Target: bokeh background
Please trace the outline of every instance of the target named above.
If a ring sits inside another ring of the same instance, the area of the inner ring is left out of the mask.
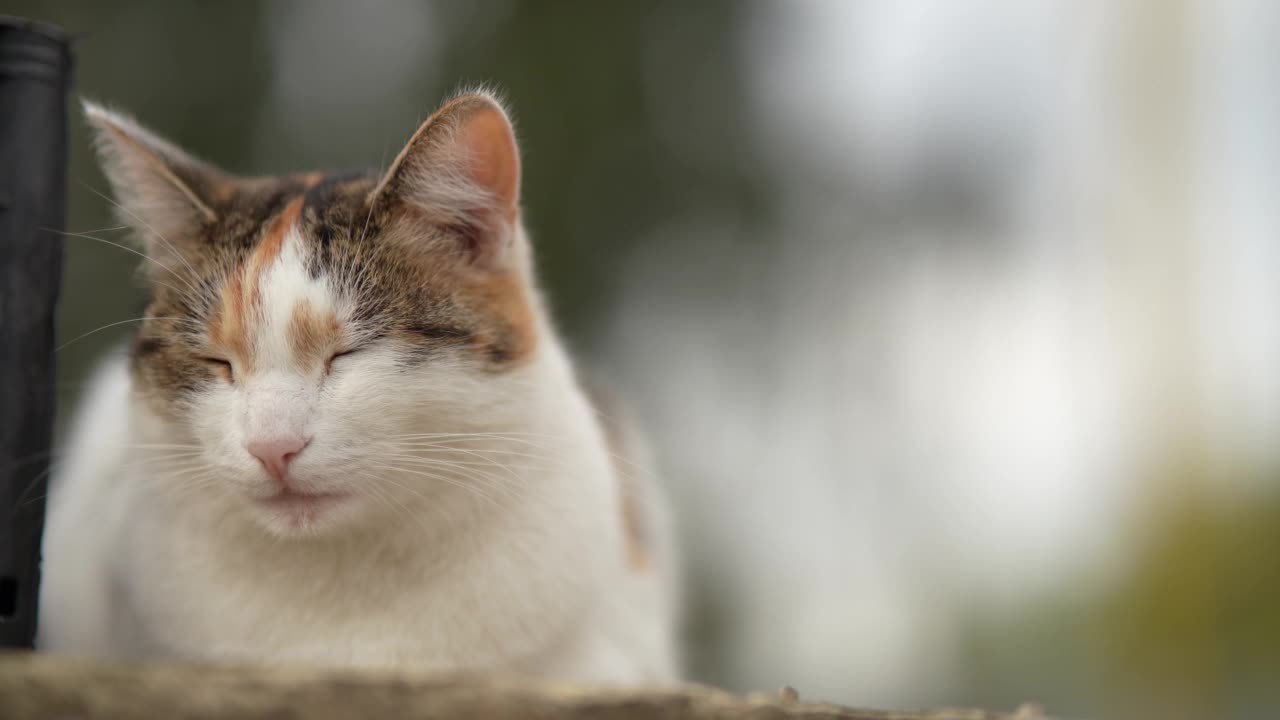
[[[1032,700],[1065,717],[1272,719],[1280,710],[1280,156],[1280,5],[1262,0],[849,0],[553,2],[3,2],[3,11],[59,23],[78,37],[78,91],[126,110],[201,155],[243,174],[384,165],[442,96],[464,83],[494,82],[514,106],[525,157],[527,218],[556,317],[586,365],[620,389],[649,429],[680,518],[687,557],[687,663],[692,678],[745,691],[795,685],[805,696],[868,706],[979,705],[1005,709]],[[70,237],[60,324],[64,340],[137,316],[142,304],[134,257],[102,243]],[[114,226],[80,119],[72,122],[69,230],[87,232]],[[66,419],[94,361],[131,331],[127,322],[75,340],[59,351],[61,416]]]

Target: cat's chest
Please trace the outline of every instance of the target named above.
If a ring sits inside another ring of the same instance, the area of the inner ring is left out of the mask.
[[[212,545],[194,533],[169,544],[138,548],[129,567],[121,569],[122,589],[115,595],[125,639],[138,655],[355,666],[413,666],[428,669],[499,669],[557,643],[587,601],[585,588],[573,577],[528,563],[514,569],[499,547],[465,556],[461,546],[450,562],[433,562],[428,554],[371,552],[362,560],[359,553],[330,561],[283,552],[273,556],[269,546],[247,555],[242,548]]]
[[[311,664],[326,666],[418,666],[434,670],[470,664],[472,659],[457,651],[458,644],[434,637],[430,629],[398,615],[392,615],[377,606],[358,616],[318,612],[313,608],[282,607],[267,615],[252,608],[233,608],[205,599],[199,602],[173,602],[155,593],[120,609],[129,615],[127,636],[121,641],[134,649],[130,654],[151,658],[172,658],[259,663]]]

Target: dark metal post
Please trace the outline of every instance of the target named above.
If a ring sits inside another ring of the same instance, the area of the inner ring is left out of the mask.
[[[62,230],[65,212],[67,98],[72,66],[68,40],[57,28],[0,16],[0,647],[31,647],[36,629],[40,547],[44,516],[44,501],[53,431],[54,396],[54,318],[62,265],[62,237],[49,229]]]

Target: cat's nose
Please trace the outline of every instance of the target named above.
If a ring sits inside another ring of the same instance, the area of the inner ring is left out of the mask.
[[[283,483],[288,471],[289,465],[304,448],[309,444],[309,438],[303,438],[299,436],[286,436],[267,439],[257,439],[249,441],[246,447],[249,453],[258,459],[274,480]]]

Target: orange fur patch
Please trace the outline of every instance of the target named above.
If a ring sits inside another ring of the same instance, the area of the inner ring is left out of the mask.
[[[224,205],[230,202],[236,194],[237,186],[232,182],[225,181],[215,184],[211,189],[211,194],[214,202],[220,205]]]
[[[339,322],[332,312],[321,312],[315,309],[309,301],[303,300],[295,305],[287,331],[290,345],[299,363],[311,367],[326,363],[331,353],[337,349],[337,344],[341,336]]]
[[[208,326],[210,337],[216,345],[226,348],[233,358],[238,361],[246,370],[251,367],[252,361],[247,333],[247,319],[244,310],[243,275],[237,274],[230,279],[221,294],[222,303],[220,308],[211,319]]]
[[[247,276],[254,279],[259,279],[262,273],[272,264],[282,251],[285,236],[290,228],[297,223],[301,213],[305,198],[298,196],[291,201],[271,225],[264,237],[246,263],[245,270]]]
[[[262,239],[236,275],[230,278],[221,295],[221,307],[209,323],[209,333],[214,342],[227,349],[246,372],[252,370],[254,363],[250,335],[261,313],[262,303],[261,278],[283,250],[285,236],[300,218],[305,198],[300,196],[293,199],[269,226]]]
[[[483,329],[477,334],[477,342],[492,347],[499,347],[508,362],[517,362],[531,356],[537,345],[537,331],[529,290],[524,281],[515,273],[487,274],[462,290],[472,297],[474,305],[495,317],[489,328]]]
[[[634,499],[624,497],[623,524],[627,551],[628,565],[632,570],[644,571],[652,568],[651,554],[647,545],[648,541],[640,527],[639,508]]]
[[[619,508],[619,520],[621,524],[627,564],[632,571],[642,572],[652,569],[654,565],[651,534],[643,504],[644,500],[643,489],[639,484],[642,480],[634,476],[629,470],[631,450],[621,420],[614,416],[611,404],[605,395],[587,386],[588,395],[599,416],[615,479]]]

